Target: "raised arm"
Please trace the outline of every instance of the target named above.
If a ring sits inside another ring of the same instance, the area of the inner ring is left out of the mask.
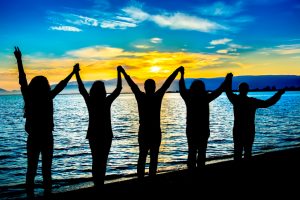
[[[119,95],[122,89],[122,85],[121,72],[122,68],[123,67],[119,66],[117,68],[117,86],[115,90],[107,97],[109,102],[111,102],[112,103]]]
[[[167,79],[164,83],[158,91],[157,89],[157,93],[160,93],[162,95],[165,93],[170,86],[172,82],[173,82],[177,75],[179,71],[181,71],[183,67],[182,66],[178,68],[177,68]]]
[[[131,78],[126,72],[123,67],[119,67],[121,68],[119,69],[122,74],[123,72],[123,75],[128,84],[131,88],[132,92],[135,94],[141,93],[140,89],[139,88],[133,81]]]
[[[19,78],[19,83],[21,87],[21,91],[24,96],[24,93],[28,86],[26,75],[23,67],[22,60],[22,54],[18,47],[15,47],[15,49],[14,54],[17,61],[18,66]]]
[[[84,85],[80,76],[79,72],[80,68],[77,72],[76,70],[75,76],[76,74],[76,79],[78,84],[78,88],[80,93],[83,97],[86,102],[88,101],[89,94],[88,93]]]
[[[182,98],[185,99],[187,95],[187,91],[184,78],[184,68],[181,68],[180,70],[181,76],[179,82],[179,91]]]
[[[286,90],[282,89],[280,90],[274,95],[270,98],[266,100],[260,100],[259,103],[258,101],[256,106],[259,108],[265,108],[269,107],[273,105],[277,102],[278,102],[281,97],[285,92],[285,91]]]
[[[71,78],[78,70],[79,72],[79,65],[78,63],[74,65],[73,70],[65,79],[59,82],[51,92],[51,97],[53,98],[58,94],[64,89]]]
[[[225,88],[226,78],[225,79],[217,89],[211,92],[208,96],[209,102],[213,101],[215,99],[221,95]]]
[[[225,84],[225,88],[226,94],[230,102],[233,103],[235,102],[235,96],[236,96],[232,91],[232,79],[233,75],[232,73],[228,73],[226,77]]]

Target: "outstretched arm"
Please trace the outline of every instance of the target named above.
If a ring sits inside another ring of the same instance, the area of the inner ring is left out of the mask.
[[[187,91],[184,79],[184,68],[182,68],[180,69],[181,77],[179,81],[179,91],[182,98],[185,99],[187,95]]]
[[[269,107],[273,105],[277,102],[278,102],[281,97],[285,92],[285,91],[286,90],[282,89],[280,90],[274,95],[270,98],[266,100],[262,101],[264,100],[262,100],[257,103],[257,107],[261,108],[265,108]]]
[[[123,75],[126,80],[128,84],[131,88],[132,92],[135,94],[137,94],[141,92],[138,86],[135,84],[131,78],[126,72],[123,67],[119,66],[121,67],[119,69],[122,74],[123,72]]]
[[[183,67],[182,66],[178,68],[167,78],[167,79],[161,87],[157,92],[158,93],[160,93],[162,95],[165,93],[170,86],[172,82],[173,82],[177,75],[179,71],[181,71]]]
[[[78,70],[79,72],[79,65],[78,63],[74,65],[73,70],[65,79],[59,82],[51,92],[51,97],[53,98],[58,94],[64,89],[71,78]]]
[[[25,91],[28,86],[26,75],[23,67],[22,60],[22,54],[18,47],[15,47],[15,49],[14,54],[17,61],[18,66],[19,78],[19,83],[21,87],[21,91],[24,96]]]
[[[123,67],[119,66],[118,65],[117,72],[117,86],[115,90],[107,97],[108,101],[112,103],[119,95],[122,89],[122,85],[121,72],[121,68]]]
[[[76,79],[78,84],[78,88],[80,93],[83,97],[86,102],[88,101],[89,94],[88,93],[84,85],[80,76],[79,72],[80,68],[77,72],[76,70],[75,76],[76,74]]]
[[[217,89],[211,92],[208,96],[209,102],[213,101],[215,99],[221,95],[225,88],[226,78],[225,79]]]
[[[231,103],[234,103],[235,99],[235,95],[236,96],[232,91],[232,79],[233,75],[232,73],[228,73],[226,77],[226,78],[225,82],[226,94],[228,98]]]

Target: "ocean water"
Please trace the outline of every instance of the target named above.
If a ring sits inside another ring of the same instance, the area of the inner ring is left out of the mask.
[[[91,184],[91,166],[92,160],[88,142],[85,138],[88,124],[88,115],[86,106],[81,95],[77,94],[70,95],[58,95],[54,101],[54,155],[52,169],[52,175],[54,182],[54,190],[71,185],[82,183]],[[0,96],[0,189],[0,195],[8,197],[12,194],[17,195],[23,192],[27,164],[26,145],[27,135],[24,129],[23,107],[24,103],[21,95]],[[300,145],[300,92],[286,92],[278,103],[268,109],[258,109],[256,116],[256,136],[253,150],[254,154],[293,147]],[[112,105],[112,124],[114,136],[107,166],[107,179],[113,180],[125,177],[135,176],[138,156],[138,146],[137,133],[139,124],[136,100],[132,94],[121,94]],[[160,149],[158,170],[159,172],[184,168],[187,157],[187,143],[185,133],[186,108],[183,101],[178,93],[167,93],[163,99],[161,115],[162,141]],[[213,160],[219,158],[232,158],[233,150],[232,132],[233,120],[233,108],[224,93],[210,104],[210,128],[211,132],[207,150],[207,160]],[[268,99],[275,92],[252,92],[248,95],[261,99]],[[41,162],[39,162],[38,174],[36,178],[37,190],[41,190],[42,177],[41,172]]]

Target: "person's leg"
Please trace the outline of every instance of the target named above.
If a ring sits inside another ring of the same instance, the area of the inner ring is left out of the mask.
[[[100,170],[99,151],[97,145],[97,143],[95,138],[89,138],[89,143],[91,151],[92,157],[92,174],[93,178],[94,186],[97,186],[101,184],[100,177],[99,168]]]
[[[197,167],[198,169],[203,168],[205,167],[206,157],[206,152],[207,146],[209,135],[205,135],[205,136],[199,139],[202,141],[199,141],[198,153],[197,162]]]
[[[159,150],[161,142],[161,137],[157,138],[154,142],[153,140],[153,144],[151,144],[150,151],[150,163],[149,172],[149,176],[155,176],[157,171],[158,159]]]
[[[39,147],[33,137],[29,135],[27,141],[27,164],[26,183],[26,190],[28,195],[33,195],[34,189],[34,177],[35,179],[38,163],[38,162],[40,151]]]
[[[244,152],[245,150],[244,156],[246,160],[250,160],[252,156],[252,151],[253,141],[254,143],[255,132],[252,132],[252,131],[248,133],[245,143]]]
[[[42,165],[43,183],[45,193],[51,193],[52,185],[52,180],[51,173],[53,154],[53,138],[52,133],[48,138],[44,138],[44,141],[41,141],[41,146],[42,152],[41,150],[42,158]]]
[[[237,130],[233,130],[233,134],[234,150],[234,161],[237,161],[238,162],[242,160],[243,144],[243,138],[241,137],[241,133],[238,131]]]
[[[110,139],[105,139],[103,143],[100,145],[102,145],[101,149],[99,153],[100,155],[99,154],[100,164],[100,176],[99,176],[101,179],[101,184],[103,185],[104,183],[106,171],[107,162],[109,153],[110,151],[112,141],[111,137]]]
[[[139,144],[139,148],[140,152],[139,153],[139,157],[137,169],[137,174],[139,179],[140,179],[144,178],[145,174],[145,168],[146,160],[149,149],[146,145],[140,142]]]
[[[197,148],[197,145],[196,147],[195,142],[190,134],[191,133],[187,133],[188,149],[188,155],[187,166],[189,170],[194,170],[196,167]]]

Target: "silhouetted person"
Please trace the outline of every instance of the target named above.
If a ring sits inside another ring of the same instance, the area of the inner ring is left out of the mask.
[[[209,103],[218,97],[225,90],[224,81],[217,89],[210,93],[206,91],[204,82],[200,80],[194,80],[191,85],[189,90],[186,89],[184,78],[184,68],[180,69],[181,77],[179,83],[180,94],[185,102],[187,110],[186,133],[188,144],[188,158],[187,165],[190,170],[198,169],[205,166],[207,145],[210,134],[209,123]]]
[[[234,140],[234,160],[239,162],[242,158],[243,150],[245,159],[250,159],[252,154],[252,148],[255,136],[255,113],[258,108],[266,108],[275,104],[280,98],[285,91],[283,89],[278,91],[275,95],[270,98],[266,100],[261,100],[251,97],[247,96],[249,89],[248,84],[243,82],[239,86],[239,95],[232,93],[232,73],[227,74],[226,93],[229,100],[233,105],[234,113],[233,142]]]
[[[138,104],[139,118],[139,124],[140,122],[138,138],[139,144],[139,156],[137,170],[138,178],[143,178],[145,173],[145,165],[148,152],[150,149],[150,161],[149,176],[153,176],[156,175],[158,161],[158,157],[159,149],[161,142],[160,115],[161,107],[162,100],[165,93],[179,72],[180,68],[176,69],[168,78],[164,83],[161,88],[155,91],[156,87],[155,81],[152,79],[147,79],[144,85],[145,93],[141,91],[138,86],[134,83],[130,77],[122,67],[121,71],[124,75],[124,76],[136,98]]]
[[[34,189],[34,179],[36,174],[40,152],[42,156],[42,163],[43,185],[46,194],[51,192],[52,185],[51,170],[53,154],[53,137],[52,133],[54,125],[53,120],[53,100],[57,94],[59,94],[64,88],[75,72],[79,70],[77,63],[72,72],[52,90],[46,77],[42,76],[35,76],[28,85],[22,62],[22,57],[21,52],[17,46],[14,52],[18,64],[19,78],[19,83],[21,86],[21,90],[25,104],[25,110],[24,117],[26,118],[25,129],[28,134],[27,145],[27,151],[28,163],[26,178],[26,188],[29,195],[33,195]]]
[[[92,86],[89,94],[86,90],[78,72],[76,74],[79,90],[84,99],[86,103],[89,115],[89,124],[86,138],[88,139],[92,155],[92,172],[94,184],[97,187],[102,186],[104,182],[106,170],[106,166],[109,153],[112,141],[113,135],[111,124],[111,106],[113,102],[119,95],[122,89],[122,84],[121,80],[120,67],[118,67],[118,74],[117,87],[110,95],[106,96],[107,94],[105,88],[104,82],[100,81],[95,81]]]

